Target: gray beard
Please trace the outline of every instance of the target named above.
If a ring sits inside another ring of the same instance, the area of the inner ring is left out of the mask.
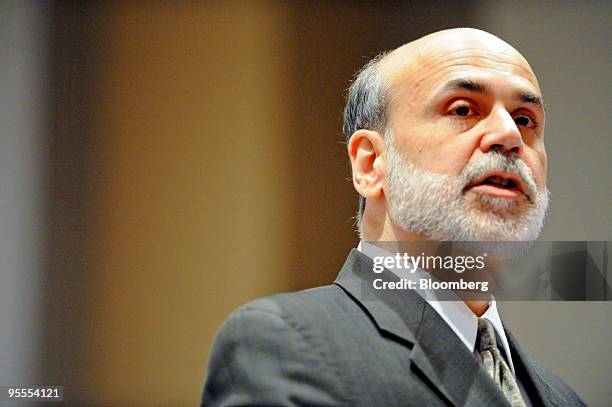
[[[387,196],[389,215],[393,223],[408,232],[420,235],[431,240],[462,241],[535,241],[542,229],[547,213],[549,201],[549,191],[539,192],[529,168],[522,160],[496,152],[488,152],[479,163],[467,165],[459,176],[437,174],[418,168],[400,155],[392,140],[387,145],[386,161],[388,176]],[[513,173],[522,178],[532,199],[514,200],[473,193],[464,194],[465,186],[489,172],[498,170]]]

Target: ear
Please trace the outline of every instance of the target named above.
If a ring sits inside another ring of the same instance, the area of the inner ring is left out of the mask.
[[[383,182],[385,175],[385,168],[383,154],[385,147],[384,137],[379,133],[375,131],[361,129],[355,132],[351,137],[348,144],[348,151],[352,167],[352,178],[354,187],[359,194],[367,199],[376,200],[383,198]]]

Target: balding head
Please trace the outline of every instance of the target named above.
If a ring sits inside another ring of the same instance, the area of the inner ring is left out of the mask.
[[[530,76],[537,82],[534,74],[525,58],[513,47],[501,39],[485,31],[471,28],[455,28],[435,32],[403,45],[388,53],[380,61],[380,69],[392,78],[398,75],[398,69],[410,66],[414,71],[425,68],[431,63],[440,63],[450,57],[460,56],[464,58],[489,54],[514,65],[511,69],[517,69]]]
[[[454,71],[463,73],[468,69],[475,70],[479,68],[483,70],[496,71],[506,75],[511,74],[529,81],[532,86],[540,92],[538,81],[533,71],[525,58],[509,44],[497,37],[485,31],[469,28],[456,28],[433,33],[406,44],[392,51],[381,58],[377,65],[381,79],[391,91],[388,97],[389,104],[394,99],[392,90],[400,85],[408,85],[407,87],[420,87]]]

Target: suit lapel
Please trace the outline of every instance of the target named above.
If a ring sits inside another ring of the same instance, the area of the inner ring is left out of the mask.
[[[524,352],[511,332],[504,323],[504,327],[510,348],[517,376],[527,391],[531,400],[533,405],[538,405],[556,407],[565,406],[567,403],[564,398],[552,387],[545,381],[542,372],[538,370],[532,359]]]
[[[381,278],[387,281],[398,280],[395,276],[386,270],[381,274],[376,274],[372,271],[373,263],[371,259],[353,248],[335,282],[341,287],[368,312],[380,330],[390,335],[400,342],[416,343],[414,332],[410,327],[420,323],[422,311],[426,302],[416,293],[411,291],[403,292],[396,290],[385,290],[383,296],[380,291],[373,288],[372,283],[375,278]]]
[[[474,357],[443,319],[413,290],[377,290],[373,288],[373,279],[380,278],[386,281],[397,281],[398,277],[386,269],[380,274],[373,273],[373,260],[354,249],[350,254],[335,283],[341,287],[368,312],[380,331],[412,348],[410,357],[417,372],[422,378],[449,402],[456,406],[509,406],[503,395]]]

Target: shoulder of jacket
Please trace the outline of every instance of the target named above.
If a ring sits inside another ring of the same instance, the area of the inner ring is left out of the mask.
[[[329,285],[293,292],[281,293],[259,298],[252,300],[236,309],[230,314],[230,318],[234,316],[255,313],[261,313],[274,315],[284,319],[292,317],[298,317],[303,314],[313,315],[319,313],[329,313],[333,308],[337,307],[347,300],[346,295],[342,289],[335,285]]]

